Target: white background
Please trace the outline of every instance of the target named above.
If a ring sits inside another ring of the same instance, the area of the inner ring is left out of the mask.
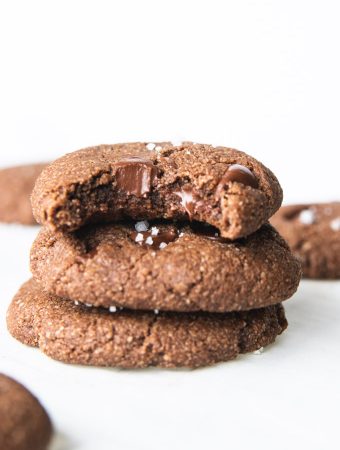
[[[340,135],[339,131],[340,79],[339,47],[340,37],[338,1],[236,1],[153,1],[145,0],[99,1],[12,1],[0,1],[0,166],[52,159],[65,153],[88,145],[140,140],[188,140],[231,146],[248,152],[262,161],[276,173],[284,189],[286,202],[339,199]],[[155,370],[138,372],[71,367],[51,361],[35,350],[26,348],[9,337],[5,329],[4,314],[12,295],[28,275],[28,250],[37,229],[2,226],[0,230],[1,246],[1,288],[0,369],[17,377],[37,393],[50,412],[59,434],[55,447],[60,450],[153,449],[270,449],[305,448],[319,450],[338,448],[338,419],[340,363],[339,341],[340,283],[304,282],[294,300],[286,305],[291,328],[261,356],[250,356],[213,368],[192,372]]]

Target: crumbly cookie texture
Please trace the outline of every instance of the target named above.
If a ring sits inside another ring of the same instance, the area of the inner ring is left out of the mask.
[[[0,222],[11,223],[17,223],[25,225],[32,225],[36,223],[33,215],[30,201],[30,197],[34,186],[35,181],[47,164],[32,164],[30,165],[17,166],[3,169],[0,170],[0,196],[1,200],[0,207]]]
[[[71,302],[43,292],[35,281],[31,280],[22,286],[10,305],[7,316],[8,329],[15,338],[26,344],[38,347],[50,357],[67,363],[128,368],[141,368],[152,366],[169,368],[180,367],[197,368],[232,359],[241,353],[255,351],[271,343],[287,326],[283,308],[280,304],[246,312],[222,314],[200,313],[171,313],[131,311],[125,310],[112,313],[103,309],[75,305]]]
[[[183,220],[189,219],[208,223],[218,228],[223,237],[234,239],[249,235],[261,227],[274,213],[280,207],[282,200],[282,191],[278,181],[272,172],[255,159],[242,152],[229,148],[186,142],[176,146],[164,143],[135,143],[97,146],[70,153],[59,159],[43,171],[35,186],[32,198],[33,211],[38,222],[48,227],[53,231],[73,231],[89,223],[108,221],[116,221],[127,217],[139,220],[161,218]]]
[[[50,420],[47,414],[37,399],[24,387],[20,383],[5,375],[0,373],[0,448],[3,450],[46,450],[52,434],[52,428]]]
[[[326,279],[336,279],[340,278],[340,202],[331,202],[333,203],[293,205],[283,206],[272,219],[271,222],[286,240],[295,256],[299,259],[302,265],[303,276],[307,278]]]
[[[268,224],[250,236],[236,241],[230,241],[220,237],[217,229],[197,223],[181,224],[141,221],[136,223],[110,224],[85,227],[71,234],[55,234],[45,227],[41,230],[31,249],[31,271],[46,292],[81,302],[103,307],[120,306],[135,309],[182,311],[200,311],[221,312],[252,309],[278,303],[290,297],[296,291],[301,275],[300,265],[278,233]]]

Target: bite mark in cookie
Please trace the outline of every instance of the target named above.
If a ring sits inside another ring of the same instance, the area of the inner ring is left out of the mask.
[[[221,236],[231,239],[247,236],[260,228],[279,207],[282,200],[282,190],[277,180],[270,170],[254,159],[242,152],[233,149],[187,142],[177,146],[165,142],[161,143],[136,143],[98,146],[82,150],[66,155],[53,163],[39,178],[34,190],[32,201],[35,216],[40,223],[55,231],[74,231],[89,223],[116,221],[126,218],[130,218],[138,220],[147,219],[195,220],[208,223],[220,230]]]

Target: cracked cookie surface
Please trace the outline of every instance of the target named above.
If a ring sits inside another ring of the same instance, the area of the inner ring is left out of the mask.
[[[44,353],[53,358],[67,363],[128,368],[142,368],[150,366],[169,368],[180,367],[195,368],[233,359],[239,354],[254,351],[273,342],[277,336],[283,332],[287,326],[283,308],[281,304],[251,311],[223,314],[201,313],[160,313],[124,310],[111,313],[104,309],[79,306],[55,296],[43,293],[37,283],[32,279],[23,285],[12,301],[7,314],[7,323],[10,333],[18,340],[28,345],[39,347]]]
[[[300,261],[302,265],[303,276],[307,278],[326,279],[340,279],[340,202],[329,203],[290,205],[282,207],[272,219],[271,222],[288,243],[293,253]]]
[[[30,200],[30,196],[32,192],[36,179],[47,165],[48,164],[29,164],[31,165],[16,166],[3,169],[0,169],[0,196],[1,200],[0,207],[0,222],[11,223],[17,223],[25,225],[31,225],[36,224],[32,211]]]
[[[37,181],[32,196],[33,211],[37,221],[55,231],[73,231],[89,223],[108,222],[129,218],[140,220],[147,219],[158,219],[195,220],[208,223],[218,228],[223,237],[234,239],[249,235],[258,229],[271,217],[282,203],[282,189],[272,172],[255,159],[242,152],[229,148],[185,142],[177,146],[164,142],[162,143],[135,143],[97,146],[70,153],[57,160],[45,169]]]
[[[39,402],[26,388],[16,381],[0,372],[0,448],[4,450],[46,450],[52,434],[52,428],[50,420],[46,412]]]
[[[46,228],[42,228],[31,249],[31,271],[44,290],[56,295],[96,306],[120,306],[134,309],[182,311],[203,311],[220,312],[252,309],[278,303],[292,296],[296,290],[301,276],[300,265],[278,233],[268,224],[250,236],[236,241],[230,241],[219,237],[218,230],[196,223],[182,224],[167,223],[163,221],[152,224],[145,222],[90,226],[70,234],[53,233]]]

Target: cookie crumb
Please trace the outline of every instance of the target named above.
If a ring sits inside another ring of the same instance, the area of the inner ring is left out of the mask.
[[[306,225],[310,225],[314,223],[315,221],[315,214],[312,210],[308,209],[306,209],[302,211],[301,212],[299,215],[299,221],[304,224]]]
[[[111,313],[115,313],[117,311],[117,307],[115,306],[111,306],[110,305],[109,310]]]
[[[140,221],[135,224],[135,230],[138,232],[148,231],[149,225],[148,221],[144,220],[146,221]]]
[[[334,231],[340,231],[340,217],[333,219],[330,224],[331,229]]]
[[[264,347],[262,347],[257,350],[252,353],[255,355],[261,355],[264,351]]]
[[[162,249],[168,246],[167,245],[165,242],[161,242],[163,243],[160,243],[159,248]]]
[[[156,145],[153,143],[148,143],[146,146],[147,149],[151,151],[155,149]]]

